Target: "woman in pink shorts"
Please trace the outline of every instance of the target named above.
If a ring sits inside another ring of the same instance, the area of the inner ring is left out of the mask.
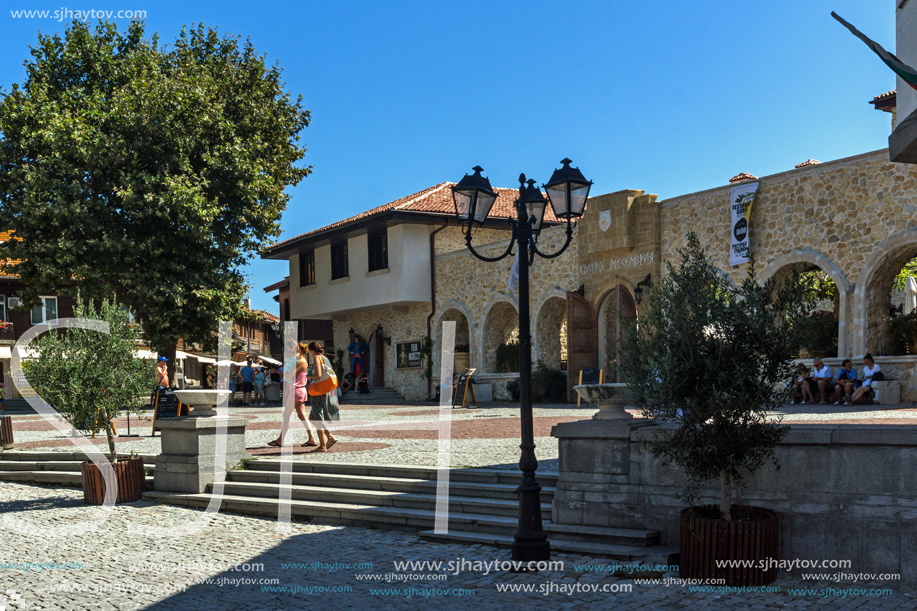
[[[298,356],[295,369],[294,392],[294,408],[299,419],[305,423],[309,439],[303,446],[308,447],[318,447],[313,432],[313,426],[310,422],[305,411],[305,405],[309,398],[307,393],[308,373],[308,351],[306,343],[299,343]],[[279,439],[268,442],[268,446],[281,447],[289,427],[290,413],[286,408],[284,411],[282,428]]]

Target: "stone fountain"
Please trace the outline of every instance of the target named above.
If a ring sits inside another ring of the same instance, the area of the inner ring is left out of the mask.
[[[226,400],[230,394],[229,390],[188,389],[174,391],[178,400],[192,408],[188,416],[157,420],[161,433],[162,452],[157,458],[154,478],[156,491],[168,491],[201,493],[213,482],[224,478],[226,472],[237,465],[248,455],[245,448],[245,436],[246,418],[219,416],[215,406]],[[218,435],[224,432],[225,426],[225,455],[221,457],[216,456]]]
[[[593,416],[593,420],[609,420],[632,419],[633,415],[625,410],[627,399],[627,383],[602,383],[600,384],[586,384],[574,386],[574,389],[586,403],[596,403],[599,409]]]

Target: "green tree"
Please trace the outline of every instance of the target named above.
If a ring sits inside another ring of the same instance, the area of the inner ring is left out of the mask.
[[[782,404],[791,375],[795,341],[788,329],[792,318],[804,315],[806,304],[793,287],[794,277],[778,290],[773,279],[759,285],[752,260],[744,280],[737,289],[710,263],[693,232],[677,266],[668,263],[663,281],[649,292],[647,312],[640,317],[639,326],[629,325],[632,357],[622,364],[624,378],[633,393],[633,402],[648,418],[678,423],[676,430],[658,434],[648,444],[654,454],[682,467],[688,480],[684,495],[692,504],[699,486],[712,478],[720,481],[720,513],[730,521],[734,487],[769,460],[775,461],[774,448],[788,428],[768,418],[767,410]]]
[[[218,320],[230,320],[239,313],[246,284],[239,268],[279,233],[280,216],[290,196],[284,190],[310,174],[310,168],[297,165],[306,152],[298,145],[300,131],[308,125],[311,113],[284,91],[280,67],[267,65],[251,44],[199,25],[182,31],[171,47],[161,47],[156,35],[146,36],[142,22],[133,22],[123,33],[112,23],[101,23],[94,29],[75,21],[62,36],[40,34],[26,65],[26,79],[3,93],[0,103],[0,228],[14,231],[15,238],[0,245],[0,258],[20,259],[17,270],[26,286],[21,296],[27,306],[70,279],[69,288],[93,299],[110,294],[136,314],[153,349],[173,358],[177,338],[210,344]]]
[[[152,362],[135,358],[134,353],[141,336],[137,328],[129,322],[128,312],[111,300],[105,299],[97,306],[88,301],[79,301],[75,309],[75,317],[107,323],[107,331],[64,326],[39,336],[31,342],[30,347],[37,351],[37,357],[24,363],[24,371],[29,382],[42,398],[55,409],[76,429],[95,434],[101,431],[106,432],[110,454],[116,458],[113,421],[124,407],[137,413],[144,397],[154,382]]]

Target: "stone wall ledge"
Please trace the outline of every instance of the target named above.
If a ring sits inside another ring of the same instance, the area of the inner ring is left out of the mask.
[[[917,426],[909,425],[868,425],[846,424],[831,425],[827,424],[789,424],[790,430],[779,445],[784,446],[833,446],[867,445],[872,446],[902,446],[917,447]],[[662,425],[637,427],[631,431],[631,440],[635,442],[650,438],[659,433],[673,430],[678,426],[672,423]]]

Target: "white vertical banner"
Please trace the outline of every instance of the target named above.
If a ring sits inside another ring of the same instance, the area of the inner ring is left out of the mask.
[[[759,182],[750,182],[736,185],[731,188],[730,202],[731,218],[731,232],[730,265],[735,266],[747,262],[749,258],[749,220],[754,199],[759,186]]]
[[[512,265],[507,285],[507,290],[511,295],[515,293],[517,289],[519,280],[519,254],[517,250],[513,265]]]

